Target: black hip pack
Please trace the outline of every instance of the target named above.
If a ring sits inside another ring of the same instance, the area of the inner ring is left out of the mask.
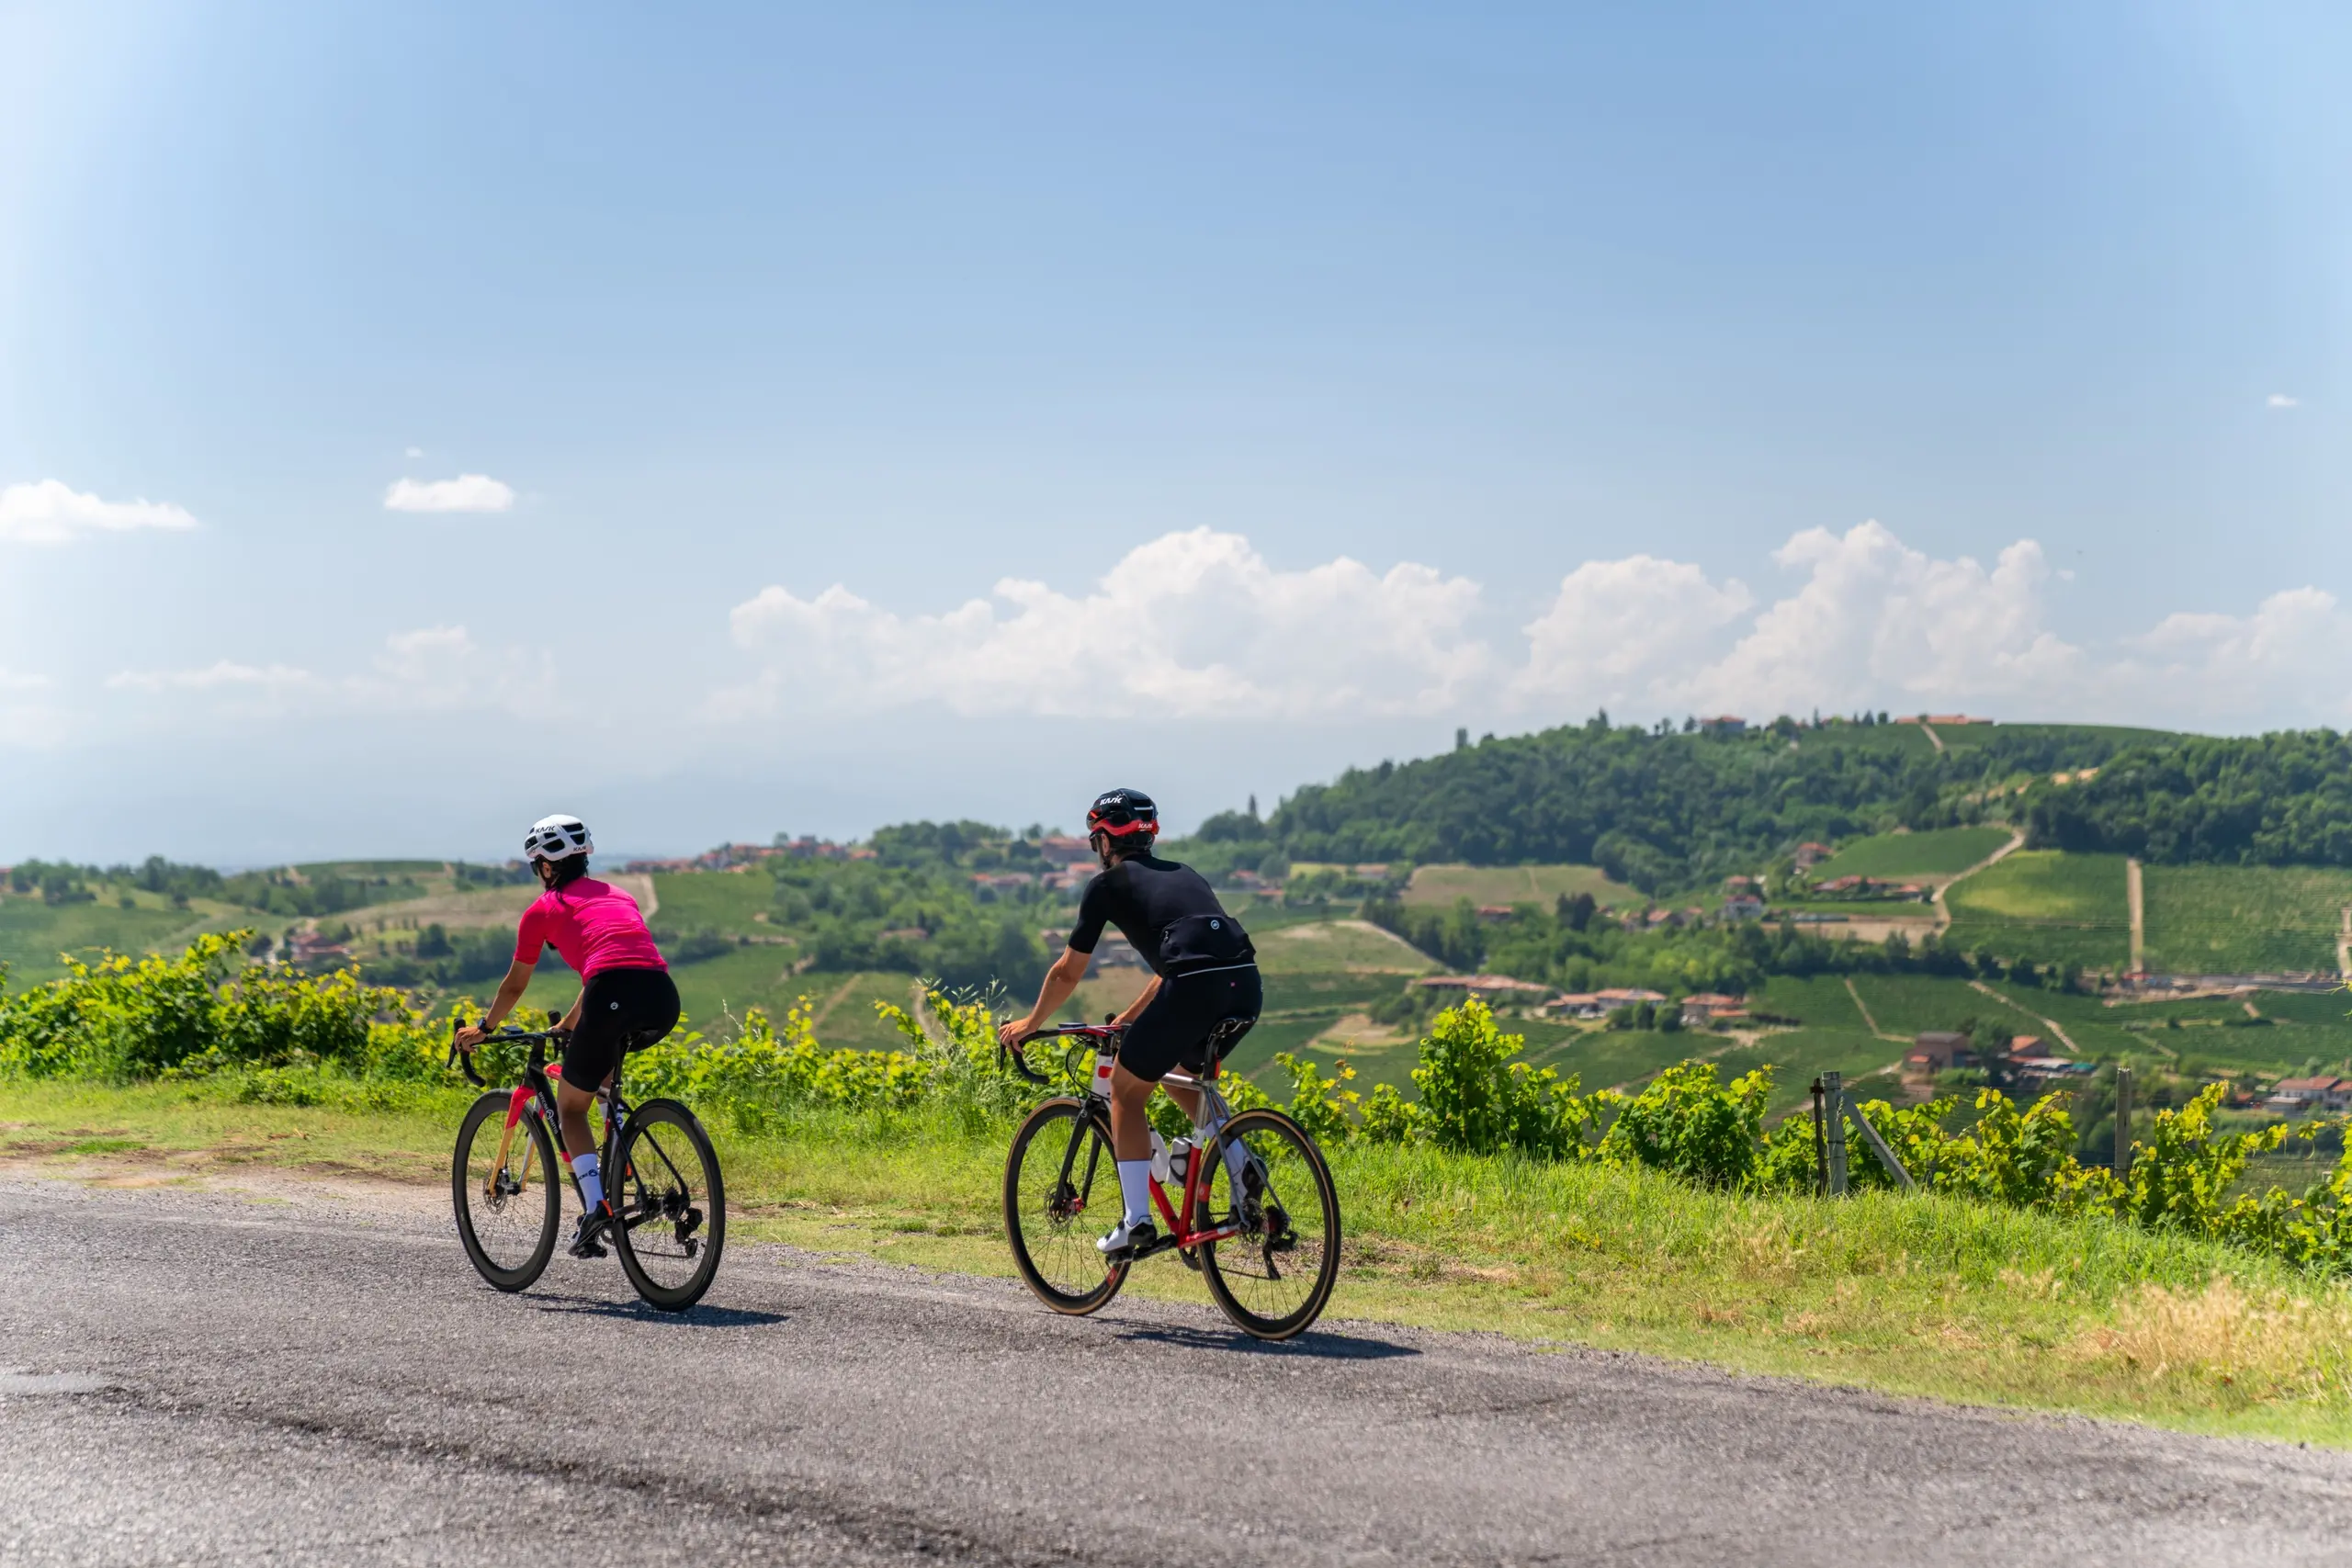
[[[1181,974],[1217,966],[1254,963],[1254,948],[1243,928],[1227,914],[1198,914],[1181,917],[1163,929],[1160,938],[1160,959],[1167,972]]]

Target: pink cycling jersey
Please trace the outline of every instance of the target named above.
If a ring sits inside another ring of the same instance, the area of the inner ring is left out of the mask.
[[[517,963],[537,964],[545,944],[552,944],[566,964],[584,979],[609,969],[666,969],[666,964],[645,925],[635,898],[611,884],[582,877],[563,887],[548,890],[526,909],[521,920],[514,957]]]

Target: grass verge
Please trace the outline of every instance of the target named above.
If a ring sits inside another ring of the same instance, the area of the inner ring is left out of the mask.
[[[1329,1316],[1630,1350],[1955,1401],[2125,1417],[2190,1430],[2352,1445],[2352,1293],[2234,1250],[2099,1221],[2069,1221],[1933,1197],[1862,1196],[1838,1202],[1710,1194],[1646,1172],[1449,1156],[1433,1150],[1347,1147],[1334,1158],[1349,1229],[1349,1255]],[[942,1116],[806,1115],[773,1137],[719,1134],[736,1235],[938,1269],[1009,1274],[997,1203],[1005,1132]],[[435,1201],[463,1096],[431,1094],[390,1112],[239,1104],[202,1089],[0,1084],[0,1156],[16,1167],[164,1182],[249,1171],[401,1181]],[[1129,1287],[1153,1296],[1206,1301],[1192,1274],[1169,1261],[1144,1267]]]

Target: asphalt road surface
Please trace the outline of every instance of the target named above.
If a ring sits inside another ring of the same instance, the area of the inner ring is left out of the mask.
[[[2007,1416],[1599,1354],[1546,1353],[1495,1340],[1340,1323],[1284,1348],[1245,1341],[1204,1311],[1125,1302],[1091,1321],[1054,1317],[1011,1282],[825,1263],[779,1248],[733,1248],[710,1302],[681,1319],[638,1308],[615,1262],[560,1260],[536,1292],[503,1297],[478,1283],[439,1208],[1,1182],[0,1562],[1058,1563],[1931,1563],[2344,1562],[2352,1552],[2352,1459],[2327,1451],[2188,1438],[2087,1421]]]

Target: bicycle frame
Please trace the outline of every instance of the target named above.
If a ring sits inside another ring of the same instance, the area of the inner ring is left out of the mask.
[[[1170,1203],[1164,1184],[1155,1176],[1150,1180],[1151,1198],[1168,1231],[1151,1251],[1172,1247],[1187,1252],[1201,1245],[1241,1236],[1246,1228],[1237,1220],[1221,1226],[1195,1230],[1194,1224],[1205,1206],[1211,1180],[1207,1144],[1192,1151],[1179,1203]],[[1088,1119],[1099,1126],[1104,1142],[1113,1145],[1109,1109],[1110,1069],[1124,1031],[1120,1026],[1079,1024],[1045,1029],[1023,1043],[1049,1038],[1089,1040],[1095,1043],[1095,1070],[1086,1099]],[[1211,1049],[1207,1072],[1198,1077],[1171,1072],[1167,1077],[1201,1094],[1203,1116],[1220,1127],[1233,1113],[1215,1084],[1219,1072],[1217,1053]],[[1070,1186],[1080,1139],[1073,1138],[1064,1153],[1060,1176],[1065,1190],[1078,1190]],[[1020,1047],[1011,1047],[1008,1055],[1022,1077],[1042,1085],[1051,1081],[1029,1067]],[[1091,1190],[1094,1172],[1087,1172],[1086,1190]]]
[[[523,1081],[513,1089],[498,1151],[487,1181],[493,1186],[506,1173],[515,1131],[524,1116],[535,1111],[548,1125],[563,1167],[563,1172],[584,1213],[587,1206],[564,1142],[553,1080],[561,1077],[560,1063],[550,1066],[543,1060],[548,1043],[563,1037],[560,1031],[530,1032],[509,1032],[485,1037],[484,1042],[531,1042],[532,1049],[524,1069]],[[618,1153],[618,1132],[632,1110],[620,1095],[617,1067],[611,1086],[596,1093],[605,1109],[605,1134],[598,1148],[600,1168],[610,1169]],[[479,1087],[490,1087],[473,1068],[470,1054],[460,1054],[453,1043],[451,1055],[462,1063],[464,1075]]]

